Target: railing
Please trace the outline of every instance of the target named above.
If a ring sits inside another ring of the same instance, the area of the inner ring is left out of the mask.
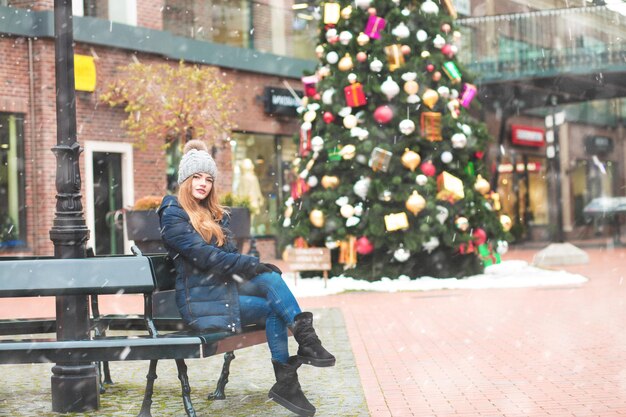
[[[472,72],[478,75],[482,81],[489,81],[518,78],[549,76],[565,72],[596,72],[616,70],[626,70],[626,32],[625,17],[602,6],[548,10],[523,13],[459,19],[456,23],[463,34],[462,44],[459,50],[459,59]]]

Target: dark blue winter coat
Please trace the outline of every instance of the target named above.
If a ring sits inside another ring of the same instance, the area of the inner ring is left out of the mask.
[[[259,262],[258,258],[237,253],[237,247],[232,243],[231,234],[228,228],[229,216],[225,215],[221,225],[227,237],[227,242],[219,247],[214,239],[208,244],[193,227],[187,214],[174,196],[165,196],[158,211],[160,216],[161,236],[170,255],[173,258],[177,273],[176,284],[176,303],[184,321],[198,330],[225,330],[240,333],[241,327],[237,280],[247,280],[255,275],[255,269]]]

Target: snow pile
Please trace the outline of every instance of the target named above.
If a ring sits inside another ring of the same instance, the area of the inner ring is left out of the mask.
[[[560,270],[551,270],[539,268],[529,265],[527,261],[511,260],[485,268],[485,273],[460,279],[454,278],[441,279],[429,277],[423,277],[413,280],[406,276],[393,280],[383,276],[379,281],[371,282],[355,279],[344,275],[336,277],[329,278],[326,289],[322,277],[305,278],[295,279],[295,273],[285,273],[284,278],[294,294],[299,297],[321,296],[341,293],[347,291],[376,291],[383,292],[439,290],[446,289],[476,289],[499,288],[512,288],[573,285],[586,283],[587,279],[583,276]]]

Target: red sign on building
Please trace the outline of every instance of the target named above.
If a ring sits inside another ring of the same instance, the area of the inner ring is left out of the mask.
[[[517,125],[512,125],[512,143],[518,145],[524,146],[541,147],[545,145],[545,134],[544,129],[540,128],[527,126]]]

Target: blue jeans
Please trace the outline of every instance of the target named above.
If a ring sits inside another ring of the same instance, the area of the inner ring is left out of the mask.
[[[294,317],[302,311],[295,298],[279,273],[271,272],[261,274],[238,285],[241,321],[243,326],[254,324],[259,325],[265,324],[267,339],[272,359],[286,364],[289,356],[288,349],[288,327],[293,325]]]

